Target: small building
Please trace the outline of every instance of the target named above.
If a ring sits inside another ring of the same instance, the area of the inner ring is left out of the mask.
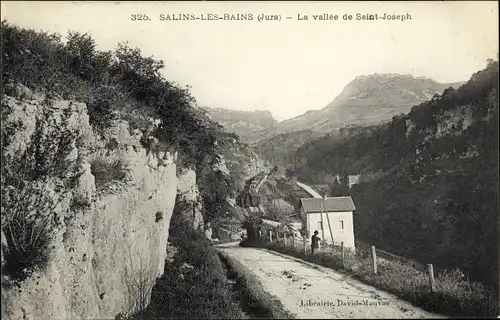
[[[349,189],[351,189],[353,185],[359,184],[361,175],[357,174],[359,175],[348,175],[348,183]]]
[[[342,241],[345,247],[355,248],[353,213],[356,209],[351,196],[343,196],[341,197],[309,198],[300,198],[300,205],[301,217],[308,235],[310,238],[316,229],[319,233],[318,236],[328,244],[340,245]]]

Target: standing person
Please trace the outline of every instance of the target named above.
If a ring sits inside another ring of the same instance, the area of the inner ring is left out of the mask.
[[[318,237],[318,233],[320,233],[316,230],[315,229],[314,234],[311,238],[311,249],[312,255],[318,248],[319,250],[319,243],[321,239]]]

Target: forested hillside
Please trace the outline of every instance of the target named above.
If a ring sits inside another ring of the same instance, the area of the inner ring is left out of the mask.
[[[403,255],[448,268],[459,267],[470,273],[471,277],[492,283],[496,277],[498,235],[497,231],[498,209],[498,61],[489,60],[487,68],[473,75],[469,81],[457,90],[450,88],[429,101],[413,107],[409,114],[394,117],[390,122],[368,127],[360,133],[346,139],[333,135],[321,138],[306,144],[297,151],[299,178],[305,181],[323,183],[326,175],[360,175],[379,174],[379,178],[357,184],[350,191],[357,207],[355,230],[358,238]]]
[[[287,166],[293,163],[293,157],[297,149],[305,143],[317,137],[321,136],[321,134],[311,130],[304,130],[288,133],[283,133],[269,139],[263,140],[255,144],[254,148],[258,154],[262,156],[266,159],[277,165]]]

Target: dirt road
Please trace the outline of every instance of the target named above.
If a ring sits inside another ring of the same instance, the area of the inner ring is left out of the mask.
[[[314,198],[322,198],[322,196],[317,192],[313,189],[307,185],[300,182],[296,182],[298,183],[296,184],[308,193]]]
[[[238,247],[238,244],[232,243],[217,246],[222,250],[238,261],[255,274],[269,293],[277,297],[288,311],[295,314],[297,318],[378,318],[382,319],[395,318],[444,318],[442,316],[426,312],[392,295],[369,286],[347,276],[339,274],[333,270],[278,253],[263,249]]]

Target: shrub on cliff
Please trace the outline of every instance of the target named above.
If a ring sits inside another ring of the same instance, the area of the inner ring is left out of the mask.
[[[126,176],[127,172],[125,170],[123,162],[119,159],[110,159],[100,156],[102,157],[95,157],[91,162],[91,173],[94,175],[96,188],[98,190],[102,190],[109,182],[114,181],[119,181],[123,180]]]
[[[37,269],[43,269],[48,261],[50,245],[55,227],[57,226],[57,217],[54,212],[58,202],[50,193],[40,187],[41,185],[31,184],[21,190],[11,187],[2,190],[2,211],[4,215],[2,218],[2,226],[5,236],[7,247],[3,249],[5,261],[3,272],[14,280],[24,280],[29,274]]]
[[[197,169],[197,180],[203,203],[203,213],[204,221],[209,222],[219,218],[226,218],[228,215],[228,211],[226,199],[232,196],[235,188],[235,181],[229,176],[220,171],[213,168],[214,167],[213,163],[206,163]]]

